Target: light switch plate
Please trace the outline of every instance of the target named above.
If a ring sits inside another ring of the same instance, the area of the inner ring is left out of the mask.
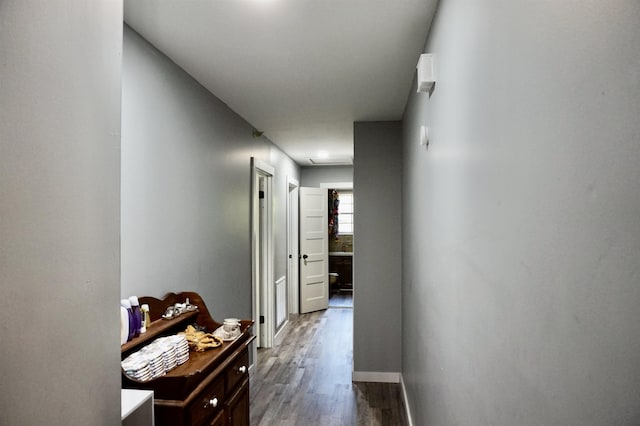
[[[420,131],[420,145],[425,147],[428,148],[429,142],[429,130],[427,126],[421,126]]]

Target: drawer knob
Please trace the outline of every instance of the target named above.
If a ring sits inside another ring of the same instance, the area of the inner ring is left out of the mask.
[[[205,402],[204,407],[205,408],[210,408],[208,407],[216,408],[218,404],[218,398],[214,397],[213,397],[207,402]]]
[[[238,374],[245,374],[247,370],[246,366],[242,365],[244,366],[239,367],[237,371],[238,371]]]

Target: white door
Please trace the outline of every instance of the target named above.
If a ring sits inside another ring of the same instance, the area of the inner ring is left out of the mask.
[[[301,187],[299,191],[300,197],[300,275],[300,314],[329,308],[328,307],[328,189]]]

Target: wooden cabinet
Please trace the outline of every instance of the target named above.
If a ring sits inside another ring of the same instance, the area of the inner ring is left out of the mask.
[[[227,404],[229,415],[230,424],[237,426],[250,426],[249,401],[249,380],[244,380],[242,384],[234,395],[230,399]]]
[[[209,425],[210,426],[225,426],[227,425],[225,415],[224,417],[225,412],[221,411],[214,417],[214,418]]]
[[[137,381],[128,377],[122,371],[122,388],[154,390],[155,424],[159,426],[182,426],[193,425],[238,426],[249,425],[249,346],[255,337],[250,333],[254,322],[243,320],[241,324],[242,335],[234,341],[224,342],[222,346],[203,352],[190,352],[190,360],[170,371],[164,376],[145,382]],[[149,297],[140,297],[140,304],[149,304],[152,323],[147,332],[122,346],[121,353],[122,359],[159,337],[174,334],[185,329],[187,325],[195,323],[206,327],[208,331],[212,331],[222,325],[211,317],[203,300],[197,293],[185,292],[177,294],[171,293],[161,300]],[[168,306],[184,302],[187,297],[191,304],[198,305],[198,311],[185,313],[171,320],[164,320],[160,317]]]

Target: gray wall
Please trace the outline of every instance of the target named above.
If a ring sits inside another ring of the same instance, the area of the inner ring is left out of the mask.
[[[353,182],[353,166],[314,166],[310,167],[301,167],[301,186],[310,187],[319,187],[321,183],[330,183],[337,182],[341,183],[348,182]]]
[[[401,270],[401,252],[402,152],[402,122],[355,122],[354,127],[354,201],[355,205],[354,226],[354,257],[353,261],[354,289],[354,372],[399,372],[401,368]]]
[[[437,82],[432,96],[411,93],[404,120],[403,243],[403,372],[415,425],[625,425],[640,424],[640,286],[638,281],[640,260],[640,61],[640,5],[637,1],[525,2],[443,0],[440,4],[425,51],[435,53]],[[428,151],[418,144],[418,128],[426,123],[431,127],[431,146]]]
[[[271,159],[270,163],[277,169],[273,178],[274,214],[273,212],[274,222],[274,281],[287,274],[288,261],[287,240],[287,198],[289,193],[288,184],[288,178],[292,178],[299,181],[300,177],[300,171],[298,165],[294,162],[284,153],[274,146],[271,151]]]
[[[124,39],[122,150],[122,295],[149,295],[159,297],[170,291],[194,290],[201,294],[215,318],[219,319],[230,316],[251,317],[250,190],[250,160],[252,156],[274,166],[275,254],[274,276],[278,277],[286,273],[286,232],[281,215],[286,216],[286,174],[299,178],[298,166],[265,138],[252,138],[253,127],[130,29],[126,26]]]
[[[122,3],[118,1],[94,1],[89,9],[84,0],[16,1],[0,1],[0,170],[0,285],[3,301],[0,317],[0,375],[3,381],[0,396],[0,422],[3,426],[24,425],[114,425],[120,423],[119,324],[119,264],[120,98],[122,27]]]

